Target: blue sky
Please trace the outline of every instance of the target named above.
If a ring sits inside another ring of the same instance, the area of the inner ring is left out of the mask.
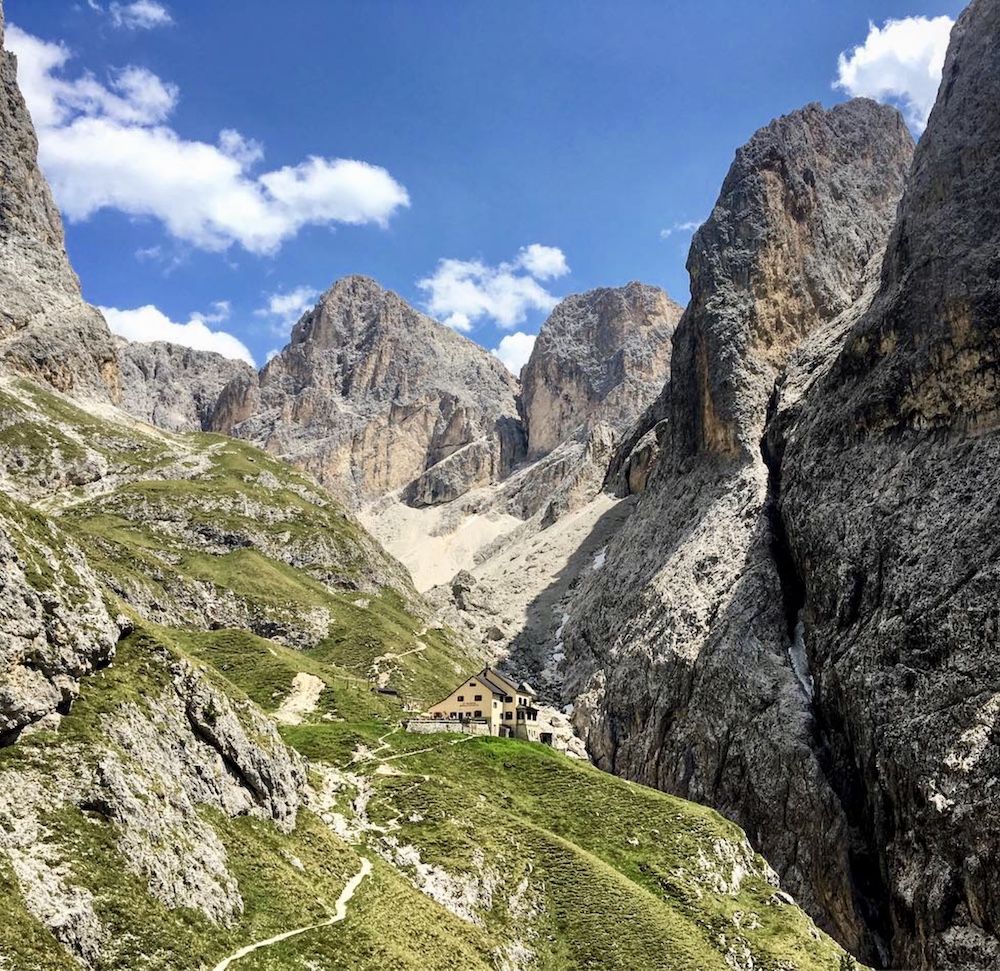
[[[314,295],[348,272],[368,274],[484,345],[524,353],[538,327],[554,299],[569,293],[637,279],[662,286],[682,304],[688,296],[685,260],[692,225],[707,216],[735,150],[760,125],[811,100],[831,104],[848,96],[832,82],[902,103],[916,131],[933,90],[948,23],[907,19],[957,16],[961,2],[764,0],[758,3],[564,0],[376,0],[219,3],[201,0],[6,0],[8,42],[21,56],[23,86],[39,127],[43,164],[67,216],[67,243],[88,300],[109,310],[112,326],[133,337],[178,339],[241,353],[212,331],[232,335],[260,362],[286,340],[287,324]]]

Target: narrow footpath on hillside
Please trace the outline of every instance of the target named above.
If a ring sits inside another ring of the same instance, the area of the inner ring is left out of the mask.
[[[347,914],[347,906],[362,882],[371,872],[372,866],[369,859],[362,858],[361,866],[357,874],[348,881],[335,904],[335,913],[333,917],[323,921],[277,935],[271,938],[248,945],[221,961],[215,966],[214,971],[226,971],[232,963],[258,950],[265,948],[310,931],[326,927],[343,921]]]

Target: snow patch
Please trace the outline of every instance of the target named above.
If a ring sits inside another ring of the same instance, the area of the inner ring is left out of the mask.
[[[793,671],[806,699],[811,700],[814,693],[814,683],[810,671],[805,641],[805,626],[800,614],[794,630],[794,636],[789,651]]]

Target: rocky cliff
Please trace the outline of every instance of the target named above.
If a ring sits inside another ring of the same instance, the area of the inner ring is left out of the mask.
[[[483,349],[418,312],[372,280],[355,276],[338,281],[294,328],[290,344],[255,377],[238,377],[222,393],[213,422],[214,429],[253,441],[316,476],[325,485],[359,502],[402,488],[409,503],[428,506],[455,498],[474,487],[497,481],[523,456],[524,442],[516,402],[517,383],[504,367]]]
[[[0,51],[0,156],[4,169],[0,206],[0,359],[8,368],[41,378],[60,390],[91,398],[117,400],[120,394],[120,378],[113,339],[99,311],[83,302],[77,277],[70,266],[65,250],[62,222],[37,163],[38,148],[34,128],[17,83],[17,59],[6,50]],[[3,41],[3,9],[0,3],[0,48]]]
[[[635,511],[606,546],[600,570],[593,570],[571,600],[560,635],[566,698],[576,702],[574,717],[600,766],[713,805],[746,826],[805,905],[854,949],[869,954],[878,948],[863,917],[876,890],[858,880],[851,820],[825,774],[806,690],[798,672],[797,619],[785,599],[780,530],[773,525],[770,476],[759,447],[774,385],[798,344],[838,326],[866,290],[886,241],[912,153],[912,142],[897,112],[860,99],[826,111],[815,104],[769,124],[738,152],[710,218],[695,235],[688,260],[693,298],[674,336],[670,386],[647,416],[651,425],[635,441],[658,433],[663,453]]]
[[[888,249],[878,293],[805,397],[772,430],[769,446],[781,469],[781,520],[792,553],[789,568],[800,601],[815,714],[827,740],[830,776],[859,821],[869,848],[868,877],[884,903],[875,916],[893,967],[986,968],[1000,965],[998,873],[1000,837],[998,726],[1000,672],[998,658],[997,471],[1000,454],[1000,396],[997,388],[1000,269],[1000,2],[974,0],[954,28],[938,100],[919,146]]]
[[[164,342],[130,343],[119,339],[117,343],[122,392],[120,407],[130,414],[154,425],[173,431],[209,430],[218,399],[224,387],[235,379],[253,381],[253,367],[244,362],[227,358],[217,353],[201,351]]]
[[[119,636],[119,628],[109,614],[94,574],[77,545],[60,530],[27,507],[0,493],[0,682],[0,747],[13,741],[28,726],[68,710],[78,694],[81,677],[111,662]]]
[[[604,288],[569,297],[560,303],[543,325],[522,376],[522,406],[527,430],[529,459],[546,454],[573,435],[583,424],[602,422],[621,432],[660,391],[669,372],[671,337],[683,310],[660,289],[635,282],[620,288]]]

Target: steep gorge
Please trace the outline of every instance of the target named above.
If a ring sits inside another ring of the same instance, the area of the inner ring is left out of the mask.
[[[975,0],[954,29],[941,90],[893,223],[891,193],[865,213],[819,235],[857,246],[856,224],[874,231],[847,261],[843,248],[810,254],[801,185],[823,192],[816,168],[782,158],[780,179],[765,171],[754,185],[760,200],[783,199],[789,233],[756,233],[739,187],[741,158],[775,159],[768,151],[742,153],[724,187],[741,217],[727,228],[718,208],[691,248],[693,299],[675,339],[671,382],[613,459],[607,483],[625,493],[640,491],[637,508],[608,548],[605,568],[577,594],[567,625],[565,695],[597,761],[607,768],[710,803],[747,826],[806,906],[857,952],[881,967],[986,968],[997,963],[996,810],[989,795],[997,780],[996,575],[994,477],[996,454],[997,189],[1000,4]],[[655,433],[655,467],[642,492],[627,481],[631,449]],[[781,266],[748,272],[734,239],[748,238],[765,264],[781,251]],[[870,185],[901,187],[906,155],[900,152],[897,167],[874,166]],[[891,224],[884,264],[879,250]],[[809,305],[822,292],[839,296]]]

